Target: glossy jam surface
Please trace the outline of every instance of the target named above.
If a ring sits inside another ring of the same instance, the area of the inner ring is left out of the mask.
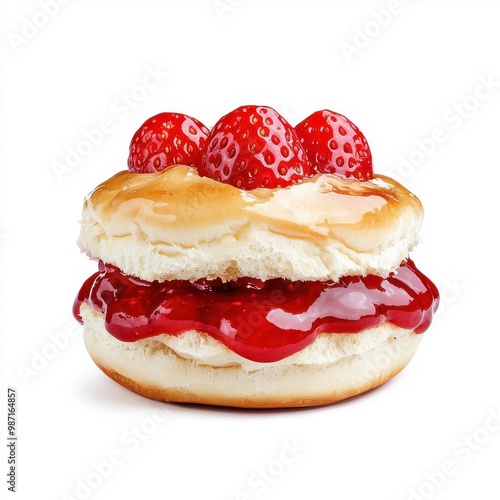
[[[318,333],[356,333],[386,321],[421,334],[428,328],[439,303],[439,294],[434,284],[418,270],[410,259],[402,263],[397,272],[385,279],[377,276],[347,277],[336,283],[326,282],[293,282],[282,279],[263,281],[250,278],[243,278],[230,282],[200,280],[193,283],[184,281],[148,282],[124,274],[116,267],[100,262],[98,271],[84,283],[74,303],[74,315],[81,322],[80,305],[86,303],[105,315],[106,330],[120,341],[131,342],[164,333],[176,335],[189,330],[201,331],[219,340],[234,352],[248,359],[260,362],[274,362],[294,354],[313,342]]]

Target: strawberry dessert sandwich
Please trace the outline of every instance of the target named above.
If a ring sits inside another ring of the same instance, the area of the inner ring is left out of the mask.
[[[224,115],[211,130],[194,118],[180,113],[161,113],[147,120],[132,137],[128,167],[93,189],[84,202],[79,246],[90,258],[98,260],[98,271],[85,281],[74,303],[74,316],[84,324],[84,342],[92,359],[111,379],[145,397],[166,401],[258,408],[311,406],[333,403],[381,385],[402,370],[412,358],[439,304],[437,289],[408,256],[418,241],[423,212],[420,200],[390,177],[373,174],[371,151],[361,131],[346,117],[330,110],[317,111],[294,127],[271,107],[247,105]]]

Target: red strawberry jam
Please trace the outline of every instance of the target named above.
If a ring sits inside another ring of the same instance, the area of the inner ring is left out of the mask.
[[[428,328],[439,303],[439,294],[434,284],[416,268],[411,259],[402,263],[396,272],[385,279],[374,275],[344,277],[338,282],[293,282],[282,278],[263,281],[251,278],[242,278],[226,283],[216,280],[148,282],[124,274],[116,267],[100,262],[98,271],[84,283],[75,301],[73,311],[76,318],[81,322],[80,305],[86,303],[105,315],[106,330],[120,341],[131,342],[164,333],[178,335],[189,330],[201,331],[220,341],[234,352],[248,359],[260,362],[274,362],[298,352],[314,341],[318,333],[357,333],[387,321],[399,327],[422,333]]]

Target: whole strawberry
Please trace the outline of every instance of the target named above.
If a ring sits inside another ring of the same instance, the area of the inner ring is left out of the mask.
[[[328,110],[322,110],[312,114],[295,127],[296,132],[307,154],[309,160],[315,172],[336,174],[348,178],[355,178],[362,181],[373,179],[372,158],[370,148],[365,138],[358,128],[346,117],[338,113]]]
[[[198,166],[201,158],[201,152],[209,131],[201,122],[185,114],[165,112],[149,118],[137,131],[131,140],[128,162],[128,169],[133,172],[148,173],[162,170],[170,165],[181,164],[193,166]]]
[[[247,105],[230,112],[218,121],[208,136],[203,153],[199,171],[201,175],[248,190],[260,187],[271,188],[287,186],[313,174],[305,152],[292,126],[274,109],[263,106]]]

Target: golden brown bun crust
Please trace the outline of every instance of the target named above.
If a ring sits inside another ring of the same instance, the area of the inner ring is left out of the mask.
[[[110,378],[124,387],[146,398],[167,402],[202,404],[253,409],[266,408],[287,408],[321,406],[335,403],[366,392],[383,384],[399,373],[406,365],[394,367],[392,371],[364,385],[354,386],[349,389],[338,390],[332,389],[332,392],[321,397],[309,398],[303,397],[284,399],[277,396],[273,398],[255,400],[251,398],[235,398],[221,394],[214,396],[192,393],[179,389],[163,389],[142,386],[136,382],[112,370],[103,367],[96,363],[99,368]]]
[[[322,174],[286,188],[245,190],[198,175],[195,169],[184,166],[177,166],[157,173],[139,174],[120,172],[96,188],[87,198],[84,206],[79,246],[89,256],[117,266],[126,273],[148,281],[214,279],[228,280],[244,276],[265,280],[278,277],[293,280],[338,280],[341,276],[374,274],[385,276],[396,269],[418,242],[423,211],[419,199],[394,180],[380,175],[367,182],[343,179],[332,174]]]
[[[319,363],[283,365],[261,364],[249,370],[237,364],[226,366],[210,366],[180,356],[171,348],[153,338],[130,343],[120,342],[105,331],[103,316],[87,307],[84,311],[85,330],[84,339],[88,352],[99,368],[111,378],[123,386],[145,397],[170,402],[193,403],[250,408],[277,408],[314,406],[330,404],[357,395],[381,385],[401,371],[412,358],[421,340],[421,335],[386,324],[381,327],[390,329],[390,335],[382,339],[379,329],[370,329],[361,333],[345,336],[345,342],[354,343],[357,335],[373,340],[372,346],[356,354],[339,357],[332,364],[323,360]],[[323,334],[341,347],[335,334]]]

